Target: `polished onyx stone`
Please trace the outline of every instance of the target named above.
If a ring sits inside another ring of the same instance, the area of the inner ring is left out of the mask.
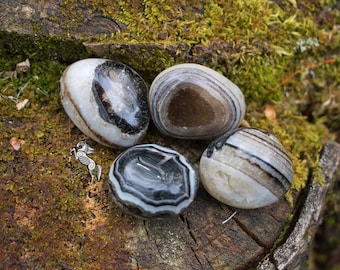
[[[118,156],[111,166],[109,176],[109,186],[114,201],[124,210],[132,215],[144,218],[155,217],[162,217],[179,214],[194,200],[198,185],[198,181],[196,173],[191,164],[179,153],[171,149],[153,144],[133,146]]]
[[[147,87],[143,79],[135,70],[124,64],[112,60],[96,58],[79,60],[66,68],[60,80],[60,96],[62,104],[66,112],[75,125],[86,135],[101,144],[114,148],[125,148],[139,143],[145,135],[149,124],[149,110],[147,98]]]
[[[191,63],[185,63],[172,66],[162,71],[153,81],[150,87],[149,96],[149,100],[150,112],[154,123],[161,133],[168,136],[183,139],[211,139],[216,138],[228,131],[237,128],[240,124],[244,116],[246,109],[246,105],[242,91],[235,84],[218,72],[205,66]]]
[[[200,164],[200,176],[201,182],[205,189],[216,199],[228,205],[239,208],[250,209],[262,207],[269,205],[279,200],[288,190],[292,183],[294,172],[293,164],[288,154],[279,141],[275,136],[271,134],[258,129],[250,128],[241,128],[229,132],[212,142],[204,152],[201,157]]]

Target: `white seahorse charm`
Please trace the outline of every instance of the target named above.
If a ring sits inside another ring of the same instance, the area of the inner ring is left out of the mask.
[[[91,180],[90,184],[94,184],[94,177],[96,176],[97,177],[97,181],[100,181],[100,179],[102,172],[102,166],[98,164],[96,164],[94,160],[88,157],[87,154],[89,154],[93,153],[94,149],[89,146],[86,142],[87,141],[81,141],[77,143],[76,147],[71,148],[70,153],[70,157],[73,153],[74,154],[76,159],[80,161],[80,163],[87,166],[89,173],[91,177]],[[95,170],[97,167],[97,174],[95,175]]]

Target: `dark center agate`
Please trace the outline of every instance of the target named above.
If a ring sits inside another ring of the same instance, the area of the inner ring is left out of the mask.
[[[150,87],[149,96],[149,103],[152,119],[158,129],[165,135],[176,138],[185,139],[209,139],[216,138],[228,131],[234,129],[239,126],[244,116],[246,107],[243,94],[237,86],[221,74],[207,67],[196,64],[188,63],[175,65],[164,70],[154,79]]]
[[[129,213],[142,218],[155,217],[160,217],[168,215],[178,214],[193,201],[197,188],[198,184],[195,171],[185,158],[175,151],[158,145],[151,144],[136,146],[131,148],[122,153],[114,162],[111,167],[109,177],[109,186],[115,201],[120,207]]]
[[[129,67],[121,63],[113,61],[107,61],[95,68],[95,73],[92,85],[92,89],[94,96],[99,108],[99,114],[105,121],[115,125],[124,133],[130,134],[130,135],[138,133],[145,129],[148,124],[148,119],[149,112],[147,100],[147,87],[144,81],[139,74]]]
[[[189,127],[205,126],[213,122],[215,117],[216,117],[214,109],[210,103],[208,102],[206,97],[202,97],[202,94],[205,90],[196,85],[187,83],[182,83],[177,85],[175,89],[176,93],[170,101],[167,110],[170,123],[175,126],[182,127],[184,126]],[[217,108],[219,104],[217,103],[213,105]]]

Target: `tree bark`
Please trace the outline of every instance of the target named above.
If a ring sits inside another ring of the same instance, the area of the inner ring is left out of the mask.
[[[333,176],[340,163],[340,145],[331,141],[325,146],[320,163],[323,172],[326,178],[326,183],[322,185],[313,183],[313,179],[309,179],[311,183],[298,198],[297,207],[293,210],[284,199],[270,206],[259,209],[249,210],[234,209],[220,203],[209,196],[201,187],[196,199],[186,212],[177,218],[169,220],[135,220],[134,228],[129,234],[127,247],[132,254],[131,263],[132,269],[251,269],[257,268],[262,269],[292,269],[306,262],[306,253],[315,231],[322,219],[322,211],[326,193],[333,181]],[[223,222],[235,212],[237,212],[227,223]],[[193,157],[187,154],[188,159]],[[288,217],[291,222],[287,223]]]
[[[308,191],[307,197],[304,201],[296,222],[292,228],[292,231],[284,243],[273,252],[271,261],[269,258],[264,261],[259,269],[296,269],[296,267],[306,264],[306,260],[308,256],[308,250],[317,228],[322,221],[322,216],[324,208],[324,203],[327,192],[334,181],[333,177],[340,163],[340,145],[334,142],[329,142],[325,147],[320,162],[320,166],[322,167],[322,171],[326,179],[326,183],[322,185],[315,183],[307,187]]]

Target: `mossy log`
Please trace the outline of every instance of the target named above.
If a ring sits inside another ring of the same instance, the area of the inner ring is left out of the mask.
[[[106,17],[102,14],[98,13],[93,13],[93,8],[80,1],[76,4],[72,3],[74,1],[51,1],[47,0],[39,1],[30,0],[26,1],[11,1],[3,0],[1,3],[0,19],[1,17],[1,29],[8,31],[31,35],[40,35],[47,36],[56,35],[64,37],[69,37],[80,38],[86,36],[115,33],[124,29],[124,25]]]
[[[2,222],[12,219],[17,221],[16,226],[27,225],[27,241],[18,239],[12,240],[7,236],[6,225],[2,226],[1,245],[3,253],[0,257],[7,267],[13,269],[13,265],[19,269],[34,265],[44,268],[62,269],[81,268],[96,269],[97,266],[107,269],[294,269],[298,265],[305,263],[306,252],[316,229],[322,218],[322,210],[326,193],[333,181],[332,177],[340,162],[340,144],[330,142],[325,145],[320,163],[327,182],[322,185],[313,181],[313,176],[309,179],[306,188],[293,194],[294,208],[283,197],[279,202],[264,208],[253,210],[234,209],[215,201],[201,186],[194,202],[185,213],[175,218],[160,220],[142,220],[125,216],[119,209],[107,205],[107,180],[96,184],[96,190],[92,191],[89,198],[78,196],[84,203],[85,220],[73,216],[63,222],[73,228],[71,223],[86,223],[85,228],[77,228],[75,234],[84,236],[81,240],[74,240],[60,236],[60,246],[43,257],[40,250],[42,241],[38,236],[45,234],[34,230],[49,230],[44,227],[30,226],[29,218],[35,219],[35,212],[44,211],[38,207],[31,211],[8,206],[1,208]],[[227,64],[229,55],[242,50],[242,45],[227,41],[211,41],[207,47],[201,44],[191,46],[185,43],[158,44],[154,43],[129,44],[98,41],[101,35],[109,35],[124,31],[128,26],[99,12],[93,12],[93,7],[81,3],[75,7],[73,1],[6,1],[2,0],[0,14],[2,36],[32,41],[36,38],[57,37],[60,48],[65,47],[69,54],[63,51],[56,52],[55,56],[67,63],[72,62],[84,56],[108,57],[130,64],[136,69],[149,81],[160,71],[172,64],[179,62],[209,63],[213,66]],[[44,149],[40,153],[44,163],[32,155],[33,149],[25,150],[24,144],[22,152],[17,154],[13,160],[7,160],[1,188],[6,196],[12,198],[16,192],[22,194],[16,200],[26,203],[24,188],[17,190],[11,180],[15,175],[17,166],[26,167],[24,177],[31,178],[40,173],[32,164],[52,164],[49,173],[61,181],[80,172],[62,167],[66,160],[53,160],[57,156],[45,155]],[[152,126],[144,143],[157,143],[172,147],[182,153],[196,166],[206,143],[184,142],[163,137]],[[9,116],[5,110],[0,116],[5,120],[0,130],[2,134],[11,134],[15,129],[27,128],[27,132],[37,132],[25,118]],[[58,103],[58,108],[45,108],[46,115],[58,118],[59,122],[53,122],[58,129],[67,130],[67,118]],[[105,234],[107,227],[118,232],[123,231],[122,244],[117,249],[116,240]],[[253,45],[259,49],[258,54],[267,54],[269,50],[265,43]],[[73,128],[68,141],[77,141],[81,135]],[[64,261],[52,262],[45,256],[58,257],[61,249]],[[43,148],[60,143],[48,140],[41,143]],[[21,245],[25,246],[18,256],[13,250]],[[64,144],[59,151],[65,155],[68,150]],[[66,225],[50,235],[68,230]],[[86,241],[91,241],[92,250],[86,251],[87,245]],[[19,257],[21,265],[9,262]],[[29,189],[42,188],[33,182]],[[103,245],[94,246],[95,239],[100,240]],[[41,119],[34,115],[33,119],[38,123]],[[101,212],[105,219],[98,221]],[[113,158],[119,152],[109,153]],[[75,17],[69,17],[71,13],[79,14]],[[78,51],[85,52],[81,55],[73,52]],[[72,190],[63,190],[73,195]],[[1,42],[14,44],[8,40]],[[132,6],[138,2],[132,0]],[[96,36],[94,42],[90,36]],[[59,93],[50,93],[56,97]],[[72,7],[65,7],[69,2]],[[70,49],[70,44],[77,45]],[[121,224],[128,224],[124,229]],[[34,246],[26,247],[27,243]],[[40,244],[35,247],[35,241]],[[87,212],[87,208],[93,209]]]
[[[340,163],[340,145],[330,141],[324,148],[321,160],[322,171],[326,178],[326,183],[322,185],[313,183],[313,179],[310,179],[310,183],[297,199],[296,207],[292,209],[284,199],[277,203],[261,209],[249,210],[234,209],[220,203],[213,199],[201,188],[195,201],[188,210],[178,218],[167,220],[134,220],[133,228],[128,234],[127,248],[133,254],[129,266],[133,269],[268,269],[294,269],[298,266],[305,266],[307,262],[308,249],[317,227],[321,223],[325,196],[333,181],[333,176]],[[231,219],[224,223],[235,211],[236,213]],[[192,154],[186,154],[192,158]],[[189,149],[198,149],[190,147]]]

